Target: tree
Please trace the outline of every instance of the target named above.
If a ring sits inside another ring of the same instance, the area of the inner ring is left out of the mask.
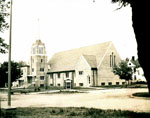
[[[129,4],[131,5],[132,11],[132,24],[134,31],[137,43],[138,56],[139,62],[144,71],[144,75],[147,81],[149,94],[150,94],[150,74],[149,70],[150,64],[150,57],[147,52],[148,51],[150,50],[149,41],[149,32],[150,24],[149,9],[149,1],[133,0],[112,0],[113,4],[114,3],[118,2],[122,4],[122,6],[120,8]]]
[[[4,33],[5,30],[9,28],[9,26],[7,22],[6,23],[6,19],[9,15],[8,10],[9,6],[9,2],[6,2],[6,0],[0,0],[0,32],[3,33]],[[5,42],[4,44],[4,40],[1,36],[0,38],[0,53],[6,53],[6,48],[7,50],[8,46]]]
[[[4,87],[5,85],[6,83],[7,85],[8,79],[8,62],[3,62],[5,63],[1,64],[0,71],[0,87]],[[17,62],[13,62],[12,60],[11,65],[11,81],[14,82],[15,80],[20,78],[22,74],[21,68],[19,64]]]
[[[132,80],[132,73],[133,71],[131,67],[128,67],[127,61],[123,61],[122,59],[121,63],[119,63],[118,67],[116,64],[113,68],[113,73],[119,76],[121,80],[122,79],[125,79],[127,81]]]

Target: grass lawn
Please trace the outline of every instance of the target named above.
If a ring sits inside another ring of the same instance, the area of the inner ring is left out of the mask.
[[[2,118],[148,118],[150,117],[150,113],[139,113],[130,111],[112,110],[106,110],[90,108],[79,107],[81,108],[74,107],[60,108],[50,107],[42,108],[38,108],[32,107],[34,108],[18,108],[10,110],[8,110],[2,109],[0,113],[1,117]]]

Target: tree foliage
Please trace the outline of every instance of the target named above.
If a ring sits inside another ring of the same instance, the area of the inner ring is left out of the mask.
[[[121,63],[119,63],[118,67],[116,64],[113,68],[113,73],[119,76],[121,78],[119,79],[123,79],[127,80],[127,81],[132,79],[132,69],[130,66],[129,68],[127,62],[122,60]]]
[[[5,63],[1,64],[0,71],[0,87],[4,87],[7,82],[8,84],[8,62],[3,62]],[[11,82],[14,82],[15,80],[20,78],[22,74],[21,68],[19,64],[20,63],[14,62],[12,60],[11,65]]]
[[[150,9],[149,4],[149,0],[142,2],[139,0],[112,0],[112,3],[116,3],[117,2],[123,5],[118,9],[122,8],[122,6],[127,6],[125,5],[130,4],[132,12],[132,25],[135,35],[137,43],[137,47],[138,55],[139,62],[144,71],[144,75],[147,81],[149,94],[150,94],[150,75],[149,71],[150,63],[150,57],[147,53],[148,50],[150,49],[148,37],[149,37],[149,32],[150,22],[149,11]]]
[[[9,28],[9,26],[6,20],[6,19],[9,15],[8,10],[9,6],[9,2],[6,2],[6,0],[0,0],[0,33],[4,33],[5,30]],[[0,53],[6,53],[6,49],[8,49],[8,45],[5,43],[3,38],[1,36],[0,39]]]

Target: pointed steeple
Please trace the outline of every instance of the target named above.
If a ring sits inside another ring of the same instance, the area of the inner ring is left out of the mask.
[[[38,24],[36,25],[38,26],[37,29],[38,35],[37,33],[38,37],[37,37],[40,41],[40,19],[38,17],[37,22]]]

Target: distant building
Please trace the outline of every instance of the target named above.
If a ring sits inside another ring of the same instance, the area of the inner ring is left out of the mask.
[[[132,69],[132,74],[133,72],[132,77],[132,82],[137,82],[141,81],[146,82],[146,79],[144,75],[144,71],[143,71],[142,67],[134,68],[137,66],[132,63],[133,60],[134,61],[132,56],[132,61],[130,60],[128,58],[127,63],[129,68],[130,66]]]
[[[138,67],[133,75],[133,81],[136,82],[146,82],[146,78],[145,78],[143,69],[140,67],[139,68]]]
[[[102,86],[113,85],[121,85],[125,83],[125,81],[118,78],[120,77],[116,75],[112,72],[112,67],[116,64],[120,63],[121,60],[119,55],[117,51],[112,42],[107,42],[99,44],[83,47],[71,50],[55,53],[49,61],[48,63],[47,60],[45,45],[40,41],[42,40],[37,40],[32,46],[31,50],[30,65],[22,68],[23,72],[23,77],[19,79],[20,83],[20,86],[27,86],[25,87],[32,86],[36,86],[40,87],[53,86],[68,88],[79,87]]]

